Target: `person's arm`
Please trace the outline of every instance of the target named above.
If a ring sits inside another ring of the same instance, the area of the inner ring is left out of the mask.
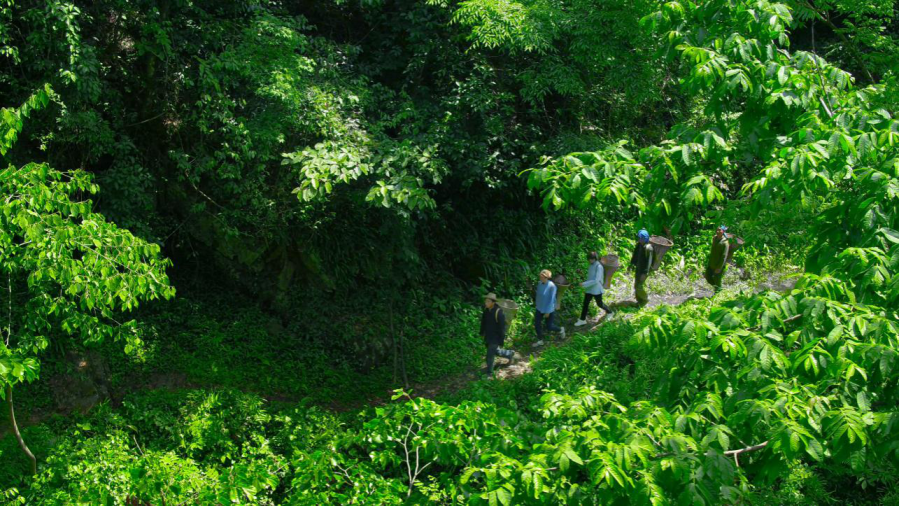
[[[497,314],[497,319],[498,323],[500,326],[500,333],[503,337],[505,334],[506,324],[506,320],[504,312],[500,309],[498,309]]]
[[[556,301],[557,292],[557,288],[555,284],[552,282],[548,282],[550,287],[549,294],[549,299],[554,302]]]
[[[597,264],[595,284],[599,284],[600,286],[604,286],[604,266],[597,261]]]
[[[632,254],[630,261],[629,269],[636,269],[638,253],[641,243],[638,241]]]

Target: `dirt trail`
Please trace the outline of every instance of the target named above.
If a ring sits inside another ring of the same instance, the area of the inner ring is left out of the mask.
[[[653,308],[665,304],[675,306],[693,300],[712,297],[713,292],[704,280],[688,281],[692,272],[680,273],[676,272],[669,274],[656,274],[650,277],[647,283],[649,301],[646,308]],[[512,363],[499,357],[494,361],[495,380],[510,380],[531,372],[536,361],[546,350],[567,344],[575,334],[592,332],[604,323],[600,318],[593,318],[583,327],[574,327],[572,319],[563,322],[568,334],[563,341],[556,336],[543,347],[534,347],[529,343],[516,350],[516,359]],[[453,394],[486,377],[486,363],[482,362],[479,367],[470,369],[451,377],[425,382],[414,382],[406,389],[414,397],[423,397],[431,399],[444,394]],[[731,268],[725,277],[724,290],[735,292],[789,291],[795,284],[795,279],[788,278],[793,274],[788,272],[767,274],[762,278],[749,281],[743,279],[742,272]],[[636,307],[632,285],[633,277],[622,273],[617,276],[611,289],[606,291],[605,300],[617,314],[615,318],[633,318],[637,311],[629,310]],[[191,382],[184,373],[159,373],[127,390],[142,389],[164,389],[173,390],[203,388]],[[326,406],[334,411],[343,412],[389,403],[393,394],[392,390],[366,400],[352,402],[334,401]],[[36,410],[19,423],[23,427],[40,423],[53,414],[69,414],[64,412]],[[299,402],[299,398],[277,393],[253,392],[272,402]],[[567,307],[574,305],[580,308],[581,290],[574,289],[565,295],[563,302]],[[7,424],[0,422],[0,440],[4,437],[8,430]],[[122,400],[113,395],[111,400],[114,404]]]
[[[587,325],[575,328],[573,320],[563,322],[566,329],[566,339],[562,340],[557,336],[540,348],[528,344],[526,349],[516,349],[516,359],[511,362],[503,358],[496,358],[494,366],[495,380],[510,380],[531,372],[536,361],[546,350],[567,344],[577,334],[592,332],[606,322],[601,317],[589,319]],[[677,278],[667,275],[656,275],[648,280],[649,301],[644,308],[651,309],[664,304],[676,306],[689,301],[712,297],[715,293],[704,280],[688,281],[692,272],[686,272]],[[731,268],[725,277],[723,287],[725,291],[758,293],[766,291],[786,292],[792,289],[796,281],[790,272],[768,274],[762,279],[746,280],[743,271]],[[426,382],[413,383],[406,389],[412,397],[421,397],[432,399],[440,395],[456,393],[475,381],[486,378],[486,363],[482,362],[478,368],[474,368],[452,377]],[[628,308],[637,308],[632,285],[634,277],[626,275],[618,275],[611,289],[607,291],[606,302],[616,313],[615,319],[622,318],[629,319],[634,317],[637,311],[625,312]],[[329,407],[336,411],[346,411],[389,403],[394,392],[388,391],[382,396],[355,403],[334,402]],[[572,290],[573,293],[567,293],[563,302],[567,305],[575,304],[580,308],[581,294],[579,290]]]

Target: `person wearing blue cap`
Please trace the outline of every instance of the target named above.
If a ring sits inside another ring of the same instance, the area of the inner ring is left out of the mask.
[[[653,256],[654,252],[652,244],[649,242],[650,238],[648,231],[642,228],[637,235],[637,244],[631,258],[631,262],[630,267],[635,270],[635,280],[634,287],[636,299],[639,305],[645,305],[648,301],[648,295],[645,289],[645,283],[649,272],[653,262]]]
[[[705,273],[705,278],[717,293],[721,288],[722,280],[726,270],[726,262],[730,246],[728,241],[727,228],[724,224],[717,229],[712,241],[710,252]]]

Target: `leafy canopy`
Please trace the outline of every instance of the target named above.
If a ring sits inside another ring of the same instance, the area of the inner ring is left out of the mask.
[[[4,339],[0,343],[0,380],[5,386],[36,379],[39,371],[37,356],[60,332],[78,337],[83,343],[95,343],[105,338],[126,339],[126,349],[134,351],[140,344],[133,322],[118,323],[115,314],[136,308],[140,301],[172,297],[174,293],[164,269],[171,264],[159,256],[159,246],[147,242],[116,226],[92,210],[92,202],[82,197],[98,192],[88,173],[79,170],[63,173],[43,164],[30,163],[20,167],[10,166],[0,171],[0,272],[6,280],[3,320]],[[20,118],[13,122],[6,120],[9,129],[4,138],[5,146],[9,147],[22,127],[21,118],[48,102],[49,88],[37,93],[24,105],[16,110],[2,109],[3,118]]]

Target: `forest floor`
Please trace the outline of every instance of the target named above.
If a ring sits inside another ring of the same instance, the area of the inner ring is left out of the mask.
[[[613,320],[618,318],[631,319],[642,309],[650,309],[663,305],[675,306],[694,300],[710,298],[715,294],[704,279],[690,280],[692,272],[680,273],[676,271],[668,274],[653,274],[647,282],[648,303],[641,308],[635,300],[632,275],[618,275],[611,289],[606,292],[606,302],[614,312]],[[516,357],[512,360],[497,357],[494,364],[494,380],[511,380],[531,372],[535,363],[546,350],[569,343],[577,334],[591,333],[608,321],[603,315],[589,319],[586,325],[574,327],[574,319],[563,320],[562,324],[566,330],[566,338],[561,340],[557,333],[552,340],[547,338],[544,346],[537,347],[531,342],[514,344]],[[797,271],[764,273],[752,278],[745,271],[731,267],[723,280],[723,290],[738,293],[758,293],[767,291],[788,292],[795,286]],[[452,377],[428,382],[411,382],[405,390],[412,397],[422,397],[430,399],[459,392],[475,381],[489,379],[486,374],[486,361],[477,366]],[[330,409],[341,412],[389,403],[394,393],[392,389],[381,395],[362,402],[348,403],[336,400],[329,405]],[[566,303],[580,305],[580,294],[567,294]]]

